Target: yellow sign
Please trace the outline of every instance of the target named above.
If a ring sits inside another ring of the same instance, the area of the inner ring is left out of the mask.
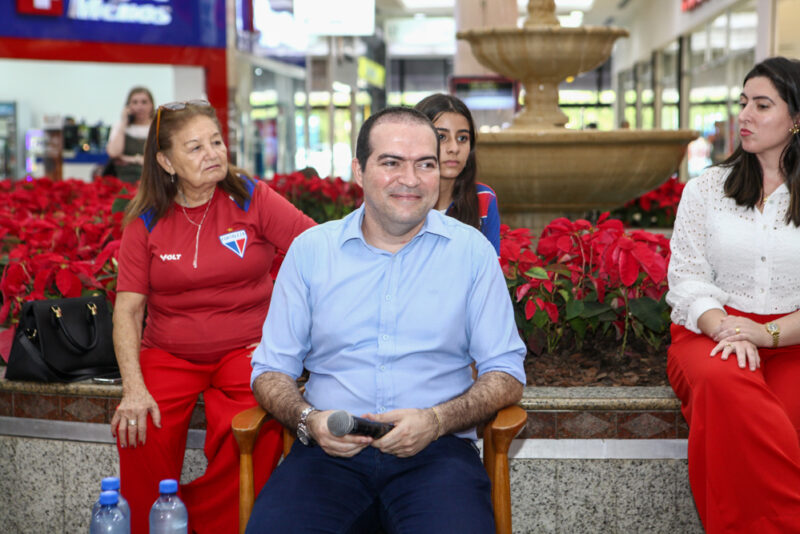
[[[385,88],[385,79],[386,75],[384,67],[378,63],[365,57],[358,57],[358,78],[364,80],[369,84],[381,89]]]

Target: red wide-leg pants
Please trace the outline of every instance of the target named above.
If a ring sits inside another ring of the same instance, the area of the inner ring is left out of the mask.
[[[178,358],[158,349],[142,349],[140,360],[146,386],[158,404],[161,415],[161,428],[156,428],[148,416],[146,444],[133,447],[119,448],[121,491],[130,504],[132,534],[147,534],[149,511],[158,494],[158,481],[168,478],[180,480],[190,419],[199,394],[203,394],[206,419],[206,433],[204,452],[209,464],[204,474],[189,484],[181,486],[179,493],[188,510],[190,533],[238,534],[238,517],[239,451],[231,430],[231,420],[235,414],[257,404],[249,386],[251,348],[233,350],[216,363],[197,364]],[[282,433],[279,425],[275,421],[264,424],[254,452],[255,490],[257,494],[276,465],[282,452]]]
[[[800,364],[800,345],[772,349],[760,347],[761,367],[755,371],[740,368],[734,355],[724,362],[718,354],[712,358],[708,355],[716,343],[705,335],[694,334],[681,326],[671,325],[672,343],[668,351],[668,376],[673,389],[682,403],[682,412],[690,427],[688,444],[689,480],[700,517],[707,533],[787,534],[800,533]],[[781,315],[761,316],[728,309],[729,314],[748,317],[760,323],[776,319]]]

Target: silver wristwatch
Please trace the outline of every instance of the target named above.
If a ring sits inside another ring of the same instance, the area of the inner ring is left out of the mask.
[[[297,437],[302,444],[306,446],[310,446],[312,439],[307,424],[307,419],[312,412],[317,411],[313,406],[309,406],[301,412],[296,431]]]

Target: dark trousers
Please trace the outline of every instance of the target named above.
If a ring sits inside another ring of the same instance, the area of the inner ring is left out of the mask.
[[[413,457],[399,458],[369,446],[353,458],[340,458],[329,456],[319,447],[306,447],[296,441],[290,453],[273,473],[257,499],[247,529],[247,534],[278,532],[371,534],[382,528],[387,534],[460,533],[490,534],[495,532],[493,513],[490,498],[490,483],[476,448],[469,442],[453,436],[444,436]]]

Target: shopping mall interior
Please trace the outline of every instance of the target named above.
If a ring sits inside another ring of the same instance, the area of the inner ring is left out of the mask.
[[[104,144],[130,86],[148,86],[158,103],[206,97],[225,115],[233,161],[263,177],[311,166],[323,176],[349,177],[355,134],[366,115],[387,105],[413,105],[431,92],[451,92],[469,104],[483,132],[507,126],[524,101],[525,86],[476,62],[468,43],[455,34],[473,28],[519,26],[528,18],[528,0],[349,0],[342,2],[283,0],[131,0],[127,2],[60,0],[37,2],[18,0],[1,6],[0,43],[0,177],[37,176],[43,174],[43,132],[60,124],[75,124],[79,133],[65,136],[64,175],[88,179],[104,162]],[[569,119],[566,128],[612,130],[624,124],[636,129],[694,129],[702,136],[690,146],[683,176],[694,176],[734,146],[736,107],[742,76],[756,61],[772,55],[800,56],[800,43],[791,23],[800,19],[800,5],[792,0],[556,0],[556,13],[561,26],[616,26],[626,29],[629,36],[618,39],[609,58],[587,72],[574,73],[560,83],[558,103]],[[27,5],[50,6],[51,12],[23,8]],[[131,5],[129,17],[113,4]]]
[[[245,212],[254,198],[271,199],[246,217],[297,230],[347,216],[364,205],[364,195],[352,173],[357,134],[366,119],[386,106],[414,106],[429,95],[446,92],[462,100],[475,120],[477,173],[457,172],[474,180],[469,223],[487,236],[495,251],[482,241],[485,269],[463,284],[419,290],[428,270],[400,276],[423,227],[395,250],[367,247],[385,256],[394,280],[406,278],[407,295],[443,295],[425,313],[439,314],[452,295],[470,301],[451,323],[470,331],[493,330],[497,316],[472,289],[485,277],[506,299],[509,331],[518,331],[526,381],[521,400],[508,402],[517,419],[497,417],[477,444],[489,458],[497,533],[703,533],[703,502],[696,504],[688,466],[698,449],[711,451],[717,466],[793,475],[781,481],[794,499],[768,496],[750,483],[706,485],[736,493],[736,512],[750,513],[752,503],[791,503],[793,526],[768,532],[796,532],[800,463],[793,417],[765,411],[752,419],[781,425],[793,449],[772,463],[728,446],[741,436],[739,406],[761,409],[748,399],[728,409],[734,387],[709,387],[698,396],[723,404],[722,446],[691,445],[688,404],[669,383],[667,349],[676,338],[669,300],[670,268],[681,237],[703,235],[690,210],[681,235],[676,219],[682,192],[702,188],[704,170],[728,157],[749,133],[738,124],[745,76],[756,64],[774,56],[800,59],[800,0],[0,0],[0,532],[86,532],[103,477],[120,473],[120,455],[110,425],[126,422],[131,438],[150,424],[118,413],[126,395],[120,377],[57,376],[52,382],[12,376],[13,348],[34,342],[41,328],[21,328],[24,311],[50,299],[108,298],[119,318],[121,290],[124,230],[144,248],[153,229],[147,188],[155,185],[186,229],[186,249],[147,249],[158,269],[145,282],[188,304],[147,318],[189,317],[223,299],[232,309],[265,312],[285,251],[258,233],[246,250],[270,249],[254,263],[266,299],[243,307],[240,270],[214,266],[213,298],[194,296],[198,258],[206,242],[226,248],[212,261],[244,259],[247,234],[230,226],[220,236],[203,227],[215,196],[223,165],[211,164],[211,193],[195,204],[186,199],[183,177],[156,158],[170,150],[110,155],[114,132],[158,132],[157,111],[214,107],[221,132],[209,127],[216,151],[224,140],[231,163],[260,179],[237,203]],[[762,180],[731,213],[709,202],[724,240],[704,245],[738,285],[724,298],[755,292],[763,313],[793,313],[794,323],[783,323],[786,360],[796,356],[800,313],[774,308],[773,299],[797,310],[798,194],[796,165],[791,185],[794,226],[761,222],[789,201],[788,187]],[[184,486],[203,476],[208,464],[206,434],[220,436],[232,426],[206,421],[210,388],[191,398],[177,456],[186,453],[179,475]],[[439,352],[452,354],[464,379],[473,360],[472,344],[447,339],[432,349],[408,349],[433,369]],[[146,294],[128,309],[129,364],[139,353]],[[203,317],[182,329],[195,348],[218,334],[240,335]],[[722,337],[728,309],[712,336],[724,361],[749,333],[737,324]],[[416,347],[401,336],[378,335],[345,343],[381,354],[387,346]],[[145,88],[152,99],[142,122],[125,104],[131,88]],[[703,278],[696,301],[720,313],[723,291]],[[783,111],[781,129],[764,128],[797,149],[800,126]],[[166,266],[182,257],[191,288],[173,287]],[[226,436],[219,448],[243,457],[230,472],[253,465],[253,456]],[[218,498],[244,527],[250,510],[240,506],[252,477],[238,500]],[[685,271],[716,280],[719,270],[699,255]],[[735,521],[710,532],[766,532],[759,522]],[[757,349],[778,347],[779,336],[764,323]],[[395,333],[392,314],[356,312]],[[374,298],[392,310],[402,308],[399,290]],[[321,254],[309,261],[321,281],[332,273]],[[446,197],[440,180],[436,208],[455,217]],[[748,384],[741,389],[780,401],[766,386]],[[294,214],[304,225],[273,215],[273,204]],[[435,340],[439,316],[417,331]],[[753,441],[768,443],[772,432],[755,428]],[[255,340],[248,338],[236,354],[248,359]],[[132,180],[118,174],[121,162],[136,168]],[[796,392],[792,376],[780,372],[786,391]],[[375,364],[376,383],[392,373]],[[161,324],[165,337],[182,330]],[[250,424],[250,451],[259,426]],[[324,316],[347,322],[347,313]],[[487,352],[500,344],[482,341]]]

